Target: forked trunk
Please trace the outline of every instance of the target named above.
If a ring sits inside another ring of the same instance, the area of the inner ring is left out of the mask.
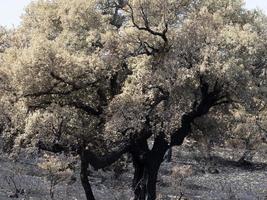
[[[135,194],[135,200],[155,200],[156,198],[156,188],[158,172],[161,164],[164,160],[164,156],[169,147],[167,143],[162,135],[161,135],[156,138],[152,149],[148,151],[145,155],[134,157],[133,157],[135,172],[134,176],[133,187]],[[139,159],[140,157],[144,159]]]

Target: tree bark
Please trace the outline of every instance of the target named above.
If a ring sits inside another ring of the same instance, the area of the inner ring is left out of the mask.
[[[132,156],[133,165],[134,169],[134,175],[133,179],[132,188],[134,192],[135,195],[134,200],[138,200],[144,198],[144,188],[143,190],[144,182],[144,175],[145,165],[144,160],[145,156],[149,151],[147,140],[142,138],[143,139],[137,140],[136,140],[131,149],[130,152]]]
[[[81,168],[80,177],[82,185],[86,195],[86,199],[89,200],[95,200],[91,187],[88,177],[88,168],[89,164],[84,157],[84,152],[85,151],[81,152]]]
[[[151,150],[147,149],[146,153],[142,155],[134,154],[133,159],[135,171],[133,183],[133,187],[135,195],[135,200],[155,200],[156,198],[156,187],[158,172],[161,164],[164,160],[164,156],[166,152],[169,148],[169,146],[165,139],[163,133],[155,138],[154,144],[152,149]]]
[[[136,194],[135,200],[155,200],[156,198],[156,190],[157,178],[160,166],[163,161],[164,154],[160,155],[158,153],[160,152],[151,152],[149,159],[147,159],[148,162],[144,165],[143,170],[142,178],[139,180],[140,184],[140,187],[139,187],[137,192],[138,196]],[[155,159],[155,158],[157,155],[159,159]]]
[[[144,166],[138,159],[134,158],[133,157],[134,174],[134,176],[132,186],[134,192],[134,196],[135,194],[134,200],[138,200],[140,198],[141,192],[141,184],[144,172]]]
[[[150,166],[146,172],[147,173],[146,178],[147,176],[146,185],[146,195],[145,200],[155,200],[156,198],[156,189],[157,179],[159,168],[161,164],[162,163],[157,163],[157,165],[155,165],[152,167]]]
[[[170,147],[167,151],[164,157],[164,160],[166,160],[166,162],[171,162],[172,160],[172,148]]]

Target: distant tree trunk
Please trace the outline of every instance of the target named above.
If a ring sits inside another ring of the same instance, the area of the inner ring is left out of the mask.
[[[252,144],[250,140],[250,138],[247,138],[245,141],[245,149],[243,154],[239,160],[238,161],[239,165],[248,166],[246,165],[251,165],[251,164],[253,157],[252,148]]]
[[[88,173],[88,168],[89,164],[87,160],[85,159],[84,154],[84,150],[81,154],[81,168],[80,177],[82,185],[86,195],[86,199],[89,200],[95,200],[91,187],[90,182],[89,184]]]
[[[50,187],[49,192],[51,200],[54,200],[54,191],[55,187],[54,189],[55,183],[53,177],[50,182]]]
[[[172,160],[172,148],[170,147],[167,151],[164,157],[164,160],[166,160],[166,162],[171,162]]]

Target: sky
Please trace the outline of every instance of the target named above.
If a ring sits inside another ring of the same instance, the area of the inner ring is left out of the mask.
[[[18,26],[20,22],[20,16],[22,15],[24,8],[33,0],[0,0],[0,25],[9,27],[10,28],[14,26]]]
[[[5,26],[9,28],[15,27],[19,25],[20,23],[20,17],[23,13],[24,8],[33,0],[0,0],[0,25]],[[257,8],[259,8],[265,11],[266,15],[267,13],[267,0],[245,0],[246,2],[246,7],[250,9]]]

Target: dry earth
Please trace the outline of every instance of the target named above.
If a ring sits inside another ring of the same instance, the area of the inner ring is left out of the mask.
[[[251,166],[244,167],[236,165],[236,162],[230,161],[232,150],[218,149],[213,153],[214,157],[212,161],[202,158],[200,152],[193,152],[180,147],[174,150],[173,159],[171,163],[163,163],[160,172],[158,182],[158,199],[169,200],[178,200],[182,195],[181,199],[196,200],[267,200],[267,160],[266,155],[257,154],[255,157],[255,163]],[[0,200],[9,200],[13,199],[24,200],[49,200],[49,183],[44,176],[44,172],[34,165],[34,161],[12,162],[5,158],[0,159]],[[130,188],[132,175],[132,169],[130,165],[126,172],[121,174],[122,175],[115,179],[113,171],[104,171],[91,172],[91,181],[95,195],[97,200],[128,200],[133,196]],[[86,200],[79,179],[78,169],[75,176],[57,185],[54,199],[59,200]],[[22,192],[17,198],[12,197],[16,188]]]

